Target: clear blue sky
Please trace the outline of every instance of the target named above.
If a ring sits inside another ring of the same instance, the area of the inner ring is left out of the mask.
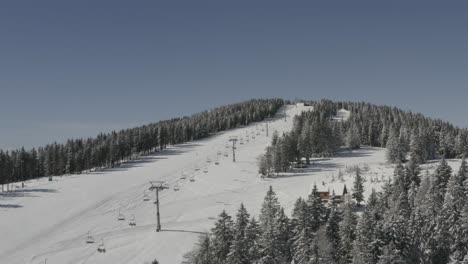
[[[468,1],[348,1],[241,1],[140,1],[1,1],[0,6],[0,148],[31,147],[72,137],[92,136],[98,133],[192,113],[217,106],[256,97],[270,97],[351,100],[393,105],[451,121],[459,126],[468,127]]]

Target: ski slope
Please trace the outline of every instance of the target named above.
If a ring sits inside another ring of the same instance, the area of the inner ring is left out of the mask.
[[[266,136],[265,123],[259,123],[221,133],[206,139],[176,146],[154,155],[144,157],[140,160],[112,169],[86,174],[58,177],[51,182],[44,179],[27,182],[25,190],[12,196],[0,196],[0,262],[9,264],[40,263],[75,263],[133,263],[137,264],[148,263],[156,258],[163,264],[181,263],[184,254],[192,248],[201,232],[208,232],[219,213],[224,209],[234,217],[240,203],[244,203],[250,214],[256,214],[259,210],[268,187],[272,185],[287,213],[291,212],[295,200],[300,196],[307,197],[314,182],[322,189],[329,189],[341,193],[344,183],[351,191],[353,178],[352,174],[346,172],[349,167],[356,165],[370,168],[364,175],[368,180],[366,184],[366,197],[372,188],[379,189],[383,181],[393,174],[393,167],[386,164],[384,150],[375,148],[365,148],[352,152],[343,152],[334,158],[314,160],[310,168],[296,170],[273,179],[261,179],[257,172],[257,158],[269,143],[271,138]],[[275,130],[281,133],[291,130],[293,117],[303,111],[312,110],[307,105],[284,106],[276,117],[269,124],[269,136]],[[156,232],[155,193],[148,191],[150,180],[162,180],[171,187],[160,193],[162,232]],[[232,151],[225,146],[231,136],[244,137],[244,144],[237,144],[236,156],[237,162],[232,162]],[[102,238],[107,253],[96,252]],[[86,244],[88,231],[94,238],[95,244]],[[134,215],[136,227],[129,226],[128,221]],[[126,216],[125,222],[117,220],[119,212]],[[344,175],[342,182],[336,178],[340,169]],[[256,138],[246,142],[246,134]],[[145,193],[150,197],[151,201],[143,201]],[[173,186],[178,186],[181,190],[175,191]],[[228,157],[223,156],[227,150]]]

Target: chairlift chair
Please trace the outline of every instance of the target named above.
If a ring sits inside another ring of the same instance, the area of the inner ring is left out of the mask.
[[[224,155],[224,157],[228,157],[229,156],[227,152],[225,152]]]
[[[136,216],[132,215],[129,221],[129,226],[134,226],[132,227],[136,226],[136,222],[135,217]]]
[[[174,191],[179,191],[180,189],[179,185],[177,183],[173,188]]]
[[[106,250],[103,239],[101,239],[101,242],[98,247],[97,250],[99,253],[105,253],[106,251]]]
[[[181,179],[183,180],[187,178],[185,174],[186,173],[182,173],[180,179]]]
[[[208,173],[208,168],[206,166],[203,170],[204,173]]]
[[[124,214],[120,213],[120,209],[119,211],[118,220],[120,221],[124,221],[125,219],[125,218]]]
[[[143,201],[149,201],[150,199],[149,195],[145,193],[144,193],[143,197]]]
[[[195,177],[193,176],[191,177],[190,178],[190,182],[195,182]]]
[[[93,237],[92,235],[91,237],[89,230],[86,238],[86,243],[89,244],[93,244],[95,241]]]

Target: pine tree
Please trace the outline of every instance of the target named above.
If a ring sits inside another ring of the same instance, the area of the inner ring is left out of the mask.
[[[418,159],[414,157],[413,154],[410,154],[410,159],[406,165],[405,168],[406,177],[411,181],[414,182],[417,187],[419,186],[421,181],[420,176],[420,174],[421,170],[419,165],[420,165],[417,160]]]
[[[291,235],[291,227],[289,218],[286,215],[283,208],[281,208],[278,215],[277,220],[277,228],[276,235],[279,258],[281,262],[286,262],[286,263],[290,262],[292,257],[291,254],[291,247],[290,243]]]
[[[267,154],[262,154],[258,159],[258,167],[259,171],[258,171],[262,177],[268,177],[269,175],[268,161],[266,155]]]
[[[395,248],[394,244],[390,242],[390,244],[384,247],[383,249],[383,253],[380,257],[378,263],[379,264],[403,264],[405,263],[402,257],[401,256],[401,252]]]
[[[192,251],[184,255],[184,262],[182,263],[199,264],[215,264],[213,257],[214,259],[214,257],[212,253],[212,247],[210,239],[208,235],[203,235],[199,237],[198,245],[197,243],[196,247]]]
[[[464,237],[466,231],[464,225],[468,219],[464,214],[468,212],[464,212],[465,208],[468,204],[466,201],[467,195],[465,192],[464,183],[467,179],[468,167],[465,159],[463,159],[458,173],[452,175],[449,181],[447,190],[441,215],[440,229],[447,231],[449,237],[450,235],[452,258],[461,261],[467,252],[465,248],[468,244],[468,236]]]
[[[353,247],[354,241],[356,237],[356,232],[357,218],[355,214],[352,209],[351,205],[344,205],[343,219],[340,224],[339,230],[339,234],[341,239],[341,242],[339,250],[339,264],[345,264],[352,263],[353,257]]]
[[[391,129],[390,132],[388,140],[386,145],[387,151],[386,156],[387,154],[387,160],[391,163],[403,162],[405,159],[406,153],[403,146],[402,147],[402,143],[400,140],[398,133],[395,129]]]
[[[311,260],[312,256],[312,250],[311,246],[313,239],[313,231],[311,230],[309,210],[307,203],[300,197],[296,202],[293,210],[291,223],[293,227],[292,233],[292,248],[293,258],[296,263],[307,263]]]
[[[361,144],[361,136],[357,126],[353,125],[347,130],[345,142],[346,142],[346,147],[351,150],[360,148]]]
[[[217,221],[214,227],[211,231],[213,235],[212,242],[212,250],[214,258],[216,263],[225,263],[228,254],[231,246],[234,239],[233,228],[233,223],[230,217],[224,210],[219,216]]]
[[[375,263],[375,258],[376,258],[374,249],[376,237],[375,239],[374,228],[376,224],[370,212],[366,210],[359,221],[356,230],[356,239],[354,243],[353,254],[353,264],[362,264]]]
[[[309,194],[307,202],[307,207],[309,219],[310,228],[313,233],[317,232],[320,226],[325,220],[326,211],[319,194],[316,184],[314,184],[311,194]]]
[[[247,239],[246,234],[247,227],[249,223],[249,215],[243,204],[241,203],[240,207],[236,216],[236,221],[233,228],[234,238],[230,248],[229,254],[228,254],[226,263],[231,264],[250,264],[249,255],[249,244]]]
[[[359,167],[356,171],[356,173],[353,185],[353,191],[352,196],[357,202],[359,207],[360,203],[364,200],[364,194],[363,196],[364,190],[364,184],[365,180],[362,176]]]
[[[341,245],[340,242],[341,241],[340,234],[340,223],[342,219],[341,213],[335,205],[330,210],[330,214],[326,226],[326,235],[329,245],[329,251],[328,253],[333,263],[337,263],[339,259],[339,250]]]
[[[261,235],[261,231],[257,221],[253,218],[252,218],[249,223],[249,224],[246,229],[245,234],[245,238],[246,238],[245,242],[248,249],[249,249],[248,254],[248,258],[251,262],[252,263],[256,263],[258,262],[260,258],[259,239]]]
[[[306,159],[306,164],[310,164],[310,158],[313,152],[311,143],[312,139],[312,130],[310,125],[308,121],[303,127],[298,140],[298,148],[301,153]]]
[[[266,264],[273,263],[271,264],[281,263],[282,256],[279,256],[279,248],[277,238],[278,232],[278,216],[281,209],[276,195],[271,186],[270,187],[266,195],[261,209],[260,220],[260,224],[261,236],[259,239],[259,256],[260,254],[259,264]]]
[[[426,158],[424,154],[423,147],[420,139],[415,130],[411,134],[410,139],[410,143],[409,148],[411,159],[412,159],[414,163],[420,164],[424,163]]]
[[[452,170],[445,159],[442,160],[436,170],[428,192],[428,196],[427,199],[429,206],[432,210],[432,215],[434,216],[438,215],[443,204],[446,190],[448,182],[452,172]]]

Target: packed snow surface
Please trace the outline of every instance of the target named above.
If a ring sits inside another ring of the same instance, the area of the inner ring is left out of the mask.
[[[339,195],[345,183],[351,191],[353,178],[350,168],[357,165],[365,169],[366,185],[366,197],[372,188],[380,189],[381,183],[392,175],[393,168],[385,163],[384,149],[364,148],[351,152],[342,152],[335,158],[313,160],[313,164],[308,168],[296,170],[273,179],[260,179],[257,170],[257,158],[270,142],[272,132],[276,130],[281,133],[291,130],[293,117],[303,111],[311,110],[311,106],[295,105],[284,107],[268,125],[269,137],[266,136],[266,127],[264,122],[218,134],[207,139],[171,147],[164,151],[115,168],[86,174],[57,177],[51,182],[43,179],[27,182],[24,191],[0,197],[0,262],[11,264],[37,263],[60,264],[92,263],[137,264],[148,263],[156,258],[162,263],[172,264],[181,262],[184,254],[191,249],[198,239],[200,233],[209,231],[218,214],[224,209],[233,216],[242,202],[253,216],[257,216],[266,191],[272,185],[287,213],[291,212],[295,200],[300,196],[307,197],[314,182],[321,189],[334,190]],[[162,232],[156,232],[155,192],[148,190],[151,180],[163,180],[170,188],[160,192],[160,204]],[[236,162],[232,162],[232,149],[226,147],[231,136],[237,136]],[[106,253],[99,253],[97,249],[101,242],[106,249]],[[91,244],[86,243],[88,232],[96,242]],[[135,219],[136,227],[128,225],[131,219]],[[126,219],[118,221],[119,212]],[[344,177],[337,178],[340,170]],[[244,144],[239,144],[242,136]],[[151,200],[144,202],[146,196]]]

